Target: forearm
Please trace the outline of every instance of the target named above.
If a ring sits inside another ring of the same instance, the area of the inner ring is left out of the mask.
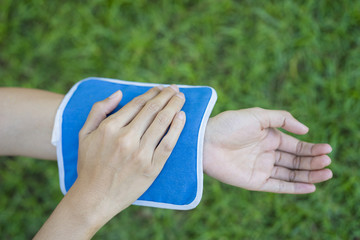
[[[56,160],[56,149],[51,143],[51,138],[56,112],[59,105],[64,97],[64,95],[42,90],[35,89],[15,88],[0,88],[0,156],[25,156],[50,160]]]
[[[98,199],[95,199],[86,192],[84,192],[77,182],[76,182],[58,205],[49,218],[33,239],[90,239],[105,223],[111,219],[112,215],[105,215],[103,209],[101,209]]]
[[[50,160],[56,160],[56,149],[51,143],[51,138],[56,112],[64,96],[64,95],[42,90],[35,89],[15,88],[0,88],[0,156],[25,156]],[[206,140],[205,145],[210,144]]]
[[[51,145],[51,137],[56,111],[60,103],[64,96],[60,94],[35,89],[13,88],[0,88],[0,155],[15,156],[27,156],[36,158],[56,160],[56,148]]]
[[[83,127],[79,133],[78,176],[77,180],[35,237],[37,239],[89,239],[108,221],[115,215],[130,205],[143,194],[159,174],[177,142],[185,123],[185,114],[180,111],[185,102],[185,98],[175,85],[167,88],[153,88],[129,103],[111,117],[107,117],[118,105],[122,98],[122,91],[117,91],[102,101],[94,104]],[[165,123],[159,120],[159,116],[170,120]],[[155,104],[161,107],[157,109],[152,108]],[[146,103],[139,107],[139,102]]]

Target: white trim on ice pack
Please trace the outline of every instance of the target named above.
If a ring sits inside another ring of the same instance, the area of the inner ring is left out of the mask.
[[[150,201],[142,200],[137,200],[132,204],[136,205],[181,210],[189,210],[195,208],[199,203],[201,199],[203,191],[203,148],[205,131],[208,120],[217,99],[216,91],[213,88],[209,87],[212,92],[211,98],[208,104],[202,119],[199,131],[197,146],[197,193],[195,199],[191,203],[184,205],[180,205]],[[63,194],[67,193],[65,186],[65,175],[62,151],[62,118],[64,110],[75,91],[82,82],[90,80],[100,80],[110,82],[139,86],[153,87],[161,85],[165,87],[170,85],[168,84],[159,84],[135,82],[106,78],[89,77],[89,78],[84,79],[75,84],[65,96],[60,105],[57,111],[55,119],[51,142],[56,148],[59,173],[60,187]],[[198,86],[178,85],[179,88],[188,88],[205,87],[203,86]]]

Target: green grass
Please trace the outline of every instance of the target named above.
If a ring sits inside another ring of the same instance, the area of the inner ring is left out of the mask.
[[[219,98],[213,114],[229,109],[236,109],[257,106],[274,109],[286,109],[310,127],[310,133],[300,139],[317,142],[329,142],[333,147],[331,168],[335,175],[331,181],[317,185],[316,193],[303,196],[280,195],[247,191],[228,186],[209,178],[205,178],[203,200],[195,210],[185,212],[132,206],[112,220],[96,235],[95,239],[360,239],[360,163],[359,158],[360,128],[360,1],[343,0],[339,1],[306,0],[302,1],[173,1],[107,1],[103,0],[75,1],[33,1],[1,0],[0,5],[0,85],[39,88],[64,93],[78,80],[91,76],[109,77],[136,81],[204,85],[210,85],[217,90]],[[2,239],[29,239],[35,234],[62,197],[59,189],[56,163],[18,157],[14,158],[0,157],[0,234]]]

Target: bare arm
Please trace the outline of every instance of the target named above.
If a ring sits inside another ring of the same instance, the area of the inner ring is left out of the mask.
[[[315,192],[315,184],[332,178],[332,171],[325,168],[332,162],[328,155],[333,150],[329,144],[310,143],[301,141],[277,129],[281,128],[295,134],[306,134],[309,129],[293,117],[289,112],[276,110],[269,110],[258,108],[252,108],[233,111],[226,111],[210,119],[207,126],[204,143],[204,171],[209,175],[224,183],[250,190],[280,193],[301,194]]]
[[[51,137],[56,111],[64,95],[54,93],[46,91],[34,89],[14,88],[0,88],[0,155],[15,156],[27,156],[36,158],[56,160],[56,148],[51,143]]]
[[[278,131],[276,127],[285,127],[284,123],[290,123],[294,122],[293,117],[287,112],[255,108],[235,111],[228,111],[220,114],[210,119],[207,126],[204,142],[204,171],[209,175],[225,183],[251,190],[287,193],[309,193],[315,190],[314,183],[326,181],[332,177],[332,172],[328,169],[323,169],[332,162],[327,154],[331,152],[331,147],[327,144],[316,144],[303,142]],[[56,160],[56,148],[50,142],[56,111],[64,95],[33,89],[9,88],[0,88],[0,155],[21,155],[44,159]],[[299,123],[294,123],[287,130],[299,134],[305,134],[308,130]],[[279,119],[290,119],[275,126],[271,125],[270,115]],[[250,166],[244,169],[243,165]],[[314,152],[309,152],[310,148]],[[267,166],[265,170],[262,166]]]
[[[90,239],[100,227],[140,197],[152,183],[160,172],[176,144],[185,123],[185,113],[180,111],[185,101],[185,97],[175,85],[162,90],[156,87],[151,89],[126,105],[110,117],[106,117],[119,103],[122,97],[122,93],[118,91],[106,99],[94,105],[79,135],[78,179],[37,234],[34,239]]]

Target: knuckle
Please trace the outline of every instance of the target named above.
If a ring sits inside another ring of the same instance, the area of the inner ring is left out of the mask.
[[[277,147],[275,148],[279,148],[283,143],[283,140],[281,135],[280,132],[281,131],[274,131],[272,128],[271,131],[274,135],[275,136],[274,145]],[[280,158],[282,158],[282,155],[279,156],[281,156]],[[281,160],[283,159],[279,159]]]
[[[279,193],[284,192],[285,188],[285,182],[283,181],[279,181],[278,186],[278,192],[281,192]]]
[[[143,97],[139,96],[133,99],[133,101],[134,105],[139,108],[143,107],[146,103],[146,101]]]
[[[164,160],[166,161],[169,157],[170,156],[173,149],[173,148],[172,144],[168,143],[161,143],[161,145],[157,148],[155,157],[162,161]]]
[[[118,138],[117,143],[118,147],[122,152],[130,154],[132,152],[133,148],[133,144],[132,142],[127,139],[129,138],[123,137],[123,136]]]
[[[85,136],[85,131],[83,127],[79,132],[78,136],[80,140],[81,138],[82,140],[83,136]]]
[[[134,159],[133,160],[135,167],[139,170],[141,174],[150,176],[152,171],[151,156],[149,153],[144,150],[139,150],[135,155]]]
[[[106,136],[111,136],[115,134],[116,132],[116,128],[115,123],[114,125],[112,121],[104,121],[100,124],[99,128],[102,133]]]
[[[265,109],[258,107],[255,107],[251,108],[251,109],[257,112],[263,111]]]
[[[159,174],[158,173],[154,167],[152,166],[148,166],[144,168],[143,171],[143,175],[150,178],[157,178],[155,177]]]
[[[315,161],[314,157],[311,157],[308,162],[307,160],[304,165],[306,166],[306,168],[310,170],[316,168],[316,165],[314,159]]]
[[[304,147],[304,142],[300,141],[299,141],[296,146],[296,153],[299,154],[303,151]]]
[[[126,129],[122,129],[122,131],[120,133],[118,138],[119,144],[124,145],[122,146],[134,145],[135,139],[133,135],[134,135],[131,128],[124,128]]]
[[[314,150],[313,152],[315,144],[312,144],[310,148],[310,154],[313,154]]]
[[[282,123],[280,127],[283,128],[286,126],[287,122],[285,121],[287,121],[287,117],[286,116],[282,116]]]
[[[289,174],[289,180],[290,182],[294,182],[296,178],[296,171],[290,171]]]
[[[293,167],[293,169],[298,169],[300,168],[301,158],[300,156],[294,156],[292,163]]]
[[[281,168],[277,167],[276,167],[274,172],[274,176],[279,176],[279,169]]]
[[[183,104],[185,101],[185,97],[183,93],[179,92],[179,93],[175,95],[172,97],[176,104],[179,105]]]
[[[307,174],[307,180],[309,183],[313,183],[312,179],[311,178],[311,171],[308,171]]]
[[[159,94],[161,91],[161,87],[157,86],[152,88],[148,91],[148,93],[152,93]]]
[[[285,124],[286,119],[290,119],[294,118],[290,112],[286,111],[282,110],[284,111],[280,111],[282,112],[282,115],[284,119],[283,122],[284,120],[284,124]]]
[[[147,107],[146,105],[148,111],[153,112],[158,112],[160,109],[161,108],[159,103],[154,101],[150,101],[147,105]]]
[[[288,111],[284,110],[279,110],[279,111],[282,115],[286,115],[287,116],[291,115]]]
[[[283,112],[286,117],[293,118],[293,115],[289,112],[287,111],[283,111]]]
[[[93,111],[97,112],[101,111],[103,107],[103,103],[101,101],[99,102],[94,103],[93,107],[92,108]]]
[[[172,152],[173,148],[174,147],[172,143],[168,142],[166,142],[165,144],[164,142],[163,149],[164,155],[168,155]]]
[[[145,150],[139,150],[137,154],[137,157],[136,158],[139,164],[146,166],[146,162],[148,162],[149,158],[149,154],[147,154]]]
[[[282,163],[283,157],[281,152],[276,151],[275,154],[276,158],[275,156],[276,162],[278,164]]]
[[[283,116],[281,117],[285,119],[289,119],[293,118],[293,117],[291,113],[285,110],[278,110],[279,115]],[[284,119],[283,121],[285,121]]]
[[[173,88],[172,86],[169,86],[165,88],[164,91],[169,93],[171,94],[175,94],[178,92],[174,89],[177,87]]]
[[[179,119],[180,118],[176,118],[174,122],[171,124],[171,128],[172,128],[177,131],[181,131],[184,125],[184,121]]]
[[[162,110],[164,111],[161,111],[157,114],[156,119],[157,122],[162,125],[169,125],[169,124],[171,121],[170,113],[168,111]]]

